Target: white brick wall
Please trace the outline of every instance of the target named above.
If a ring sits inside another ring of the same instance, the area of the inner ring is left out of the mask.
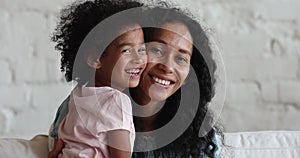
[[[64,82],[63,76],[60,70],[60,66],[59,53],[54,51],[54,44],[50,42],[50,35],[54,30],[56,23],[58,14],[60,9],[72,0],[56,0],[52,1],[44,0],[32,0],[28,1],[12,0],[2,0],[0,3],[0,24],[1,28],[0,35],[0,41],[1,45],[0,50],[0,125],[0,137],[15,137],[30,138],[37,134],[46,134],[53,119],[58,106],[71,90],[71,85]]]
[[[300,114],[300,19],[300,0],[277,0],[276,3],[272,0],[188,0],[184,2],[176,0],[196,13],[206,30],[215,37],[223,56],[227,74],[227,95],[224,108],[220,119],[227,131],[281,130],[300,130],[300,125],[298,121]],[[68,94],[71,88],[70,84],[65,83],[59,69],[59,54],[54,51],[54,44],[50,42],[50,36],[56,24],[57,14],[61,8],[73,0],[28,0],[24,1],[18,0],[0,0],[0,44],[0,137],[15,137],[30,138],[36,134],[47,133],[49,124],[53,119],[57,107]]]

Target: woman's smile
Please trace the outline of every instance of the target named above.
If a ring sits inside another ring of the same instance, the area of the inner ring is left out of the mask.
[[[187,27],[180,23],[167,23],[161,27],[165,29],[157,29],[157,31],[154,31],[150,38],[150,42],[147,45],[148,62],[146,67],[142,75],[141,80],[139,85],[143,90],[146,96],[150,98],[150,100],[155,101],[164,101],[173,94],[181,87],[185,80],[189,72],[191,54],[193,49],[192,38]]]
[[[175,82],[174,79],[171,79],[167,77],[157,75],[149,74],[149,77],[153,79],[151,81],[160,86],[162,86],[162,87],[167,89],[168,88],[169,88],[174,85]]]

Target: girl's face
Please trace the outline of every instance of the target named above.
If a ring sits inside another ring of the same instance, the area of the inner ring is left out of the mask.
[[[149,96],[152,101],[164,101],[173,94],[181,87],[188,75],[190,67],[190,62],[193,48],[192,37],[187,27],[180,23],[166,23],[161,27],[165,29],[159,29],[159,31],[155,31],[150,40],[154,42],[147,43],[148,62],[146,67],[144,71],[140,82],[140,86],[147,96]]]
[[[96,76],[96,85],[103,86],[103,85],[110,86],[117,89],[122,90],[128,87],[135,87],[139,84],[140,76],[145,67],[147,60],[146,48],[145,48],[143,31],[142,31],[141,27],[137,26],[133,31],[131,27],[131,30],[123,34],[113,41],[108,47],[105,52],[100,59],[101,67],[97,69]]]

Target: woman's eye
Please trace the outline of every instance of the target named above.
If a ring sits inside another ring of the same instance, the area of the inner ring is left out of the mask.
[[[183,56],[177,56],[176,59],[178,62],[183,63],[189,63],[188,59]]]
[[[161,49],[153,47],[154,48],[150,48],[149,50],[149,54],[150,53],[161,56],[163,55],[163,51]]]

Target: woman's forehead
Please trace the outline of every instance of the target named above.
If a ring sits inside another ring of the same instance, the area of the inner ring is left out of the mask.
[[[193,41],[191,34],[188,28],[185,24],[178,22],[174,22],[172,23],[166,23],[161,26],[162,29],[172,32],[173,34],[177,34],[177,35],[182,37],[183,38],[184,38],[192,43]]]
[[[192,37],[187,27],[184,25],[180,23],[167,23],[162,26],[162,29],[157,29],[157,30],[152,32],[153,34],[151,35],[152,39],[150,40],[162,43],[175,48],[179,50],[184,50],[189,52],[192,53],[193,47],[193,42]]]

